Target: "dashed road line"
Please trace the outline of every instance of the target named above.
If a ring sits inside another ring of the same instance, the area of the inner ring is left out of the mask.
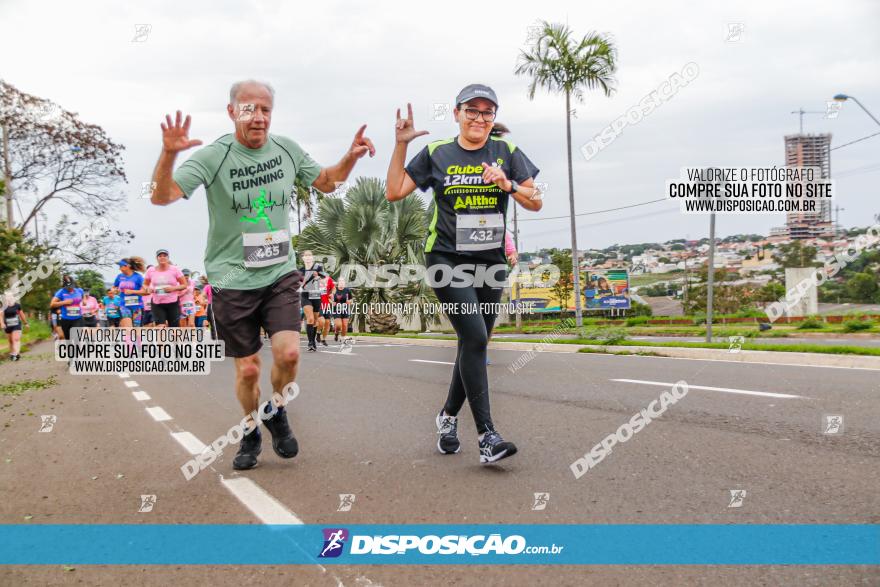
[[[431,360],[413,359],[408,360],[411,362],[429,363],[434,364],[453,365],[456,363],[452,362],[440,361]]]
[[[155,421],[160,422],[174,419],[162,408],[157,406],[153,407],[146,408],[147,414],[148,412]]]
[[[220,475],[221,483],[252,513],[265,524],[303,524],[305,523],[280,502],[247,477],[239,477],[227,479]]]
[[[201,455],[208,447],[203,443],[194,435],[187,431],[182,431],[180,432],[172,432],[171,435],[178,443],[192,455]]]
[[[136,381],[130,380],[128,381],[124,381],[125,386],[130,387],[128,388],[136,387],[139,385]]]
[[[150,395],[143,391],[140,390],[132,392],[133,397],[138,401],[147,401],[151,399]]]

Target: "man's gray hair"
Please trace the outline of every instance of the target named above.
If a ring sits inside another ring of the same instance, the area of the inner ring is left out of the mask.
[[[251,79],[235,82],[231,87],[229,96],[230,104],[236,104],[236,99],[241,89],[246,86],[255,85],[261,86],[267,89],[274,101],[275,90],[269,83]]]

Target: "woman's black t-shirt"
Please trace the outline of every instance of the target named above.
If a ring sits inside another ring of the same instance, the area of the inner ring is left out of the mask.
[[[6,328],[21,327],[19,312],[21,309],[21,305],[17,303],[4,308],[4,321]]]
[[[441,252],[454,253],[470,257],[476,261],[494,264],[505,264],[504,241],[509,194],[494,184],[485,184],[482,178],[483,163],[500,167],[508,178],[519,183],[537,176],[539,169],[509,140],[490,136],[485,145],[477,150],[466,150],[460,146],[456,137],[431,143],[423,148],[404,169],[421,191],[433,190],[435,212],[430,224],[425,252]]]

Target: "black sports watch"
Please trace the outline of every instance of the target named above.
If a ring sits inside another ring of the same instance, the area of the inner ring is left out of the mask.
[[[515,180],[510,180],[511,182],[511,189],[506,193],[512,194],[518,191],[519,185]]]

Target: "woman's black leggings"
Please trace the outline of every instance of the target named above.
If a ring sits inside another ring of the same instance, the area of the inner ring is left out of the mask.
[[[458,336],[457,354],[444,412],[451,416],[457,416],[465,400],[469,403],[479,435],[494,428],[491,420],[486,360],[488,343],[497,313],[480,313],[480,304],[497,304],[501,299],[503,287],[494,287],[487,283],[462,286],[455,281],[448,284],[448,280],[433,287],[440,303],[460,305],[458,312],[446,312]],[[426,263],[429,269],[435,265],[445,265],[452,268],[466,264],[473,266],[476,262],[469,257],[450,253],[431,252],[426,254]],[[476,271],[478,281],[482,273],[489,282],[502,283],[506,276],[507,265],[476,264],[487,271]],[[464,272],[473,279],[476,270],[471,268]],[[429,271],[429,275],[436,277],[441,273]]]

